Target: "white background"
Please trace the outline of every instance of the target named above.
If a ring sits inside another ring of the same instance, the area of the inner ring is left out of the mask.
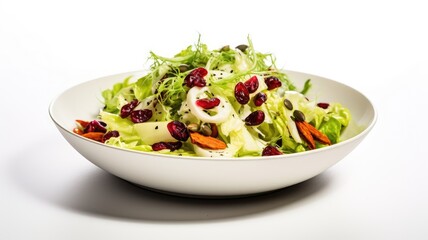
[[[428,211],[427,114],[428,108],[426,83],[428,79],[428,15],[423,1],[237,1],[132,1],[46,1],[0,0],[0,82],[1,86],[0,173],[0,239],[283,239],[428,239]],[[147,68],[146,61],[150,50],[168,56],[195,42],[199,34],[211,48],[245,43],[248,33],[258,51],[275,53],[280,67],[319,75],[342,82],[362,92],[374,102],[379,114],[377,125],[364,141],[350,155],[321,175],[309,181],[271,194],[243,199],[221,200],[199,200],[167,196],[138,188],[105,173],[80,156],[58,133],[48,115],[48,105],[57,94],[76,84],[102,76]]]

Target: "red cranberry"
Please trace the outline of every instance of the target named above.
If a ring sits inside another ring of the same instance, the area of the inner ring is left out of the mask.
[[[103,143],[109,139],[113,137],[119,137],[119,135],[120,135],[118,131],[114,130],[112,131],[110,131],[104,134],[102,140]]]
[[[260,92],[258,93],[254,96],[254,97],[253,101],[256,107],[257,106],[261,106],[265,101],[266,103],[267,97],[266,93]]]
[[[123,105],[120,112],[120,116],[123,118],[125,118],[129,116],[134,109],[139,103],[137,99],[135,99],[133,100],[127,104]]]
[[[259,125],[264,122],[265,116],[265,115],[263,111],[259,110],[257,110],[248,115],[245,119],[245,124],[249,126],[254,126]]]
[[[329,107],[329,103],[318,103],[317,106],[321,108],[326,109]]]
[[[196,86],[198,87],[202,87],[206,86],[206,82],[204,78],[199,76],[190,76],[188,81],[187,86],[191,88],[191,87]]]
[[[185,85],[190,88],[194,86],[202,87],[206,86],[206,82],[204,78],[208,73],[208,71],[204,68],[196,68],[187,75],[184,80]]]
[[[145,110],[136,110],[131,112],[131,118],[132,122],[137,123],[142,123],[147,121],[152,117],[153,113],[152,111],[148,109],[143,109]]]
[[[268,88],[268,90],[272,90],[281,86],[282,85],[281,81],[276,77],[274,76],[270,76],[266,78],[265,77],[265,82]]]
[[[218,106],[220,103],[220,99],[216,98],[210,98],[212,99],[206,98],[202,98],[204,99],[199,99],[196,101],[196,105],[205,109],[211,109]]]
[[[252,77],[246,81],[245,80],[244,84],[247,89],[249,93],[253,93],[257,90],[259,86],[259,82],[258,81],[257,76],[254,76]]]
[[[172,151],[176,150],[181,148],[182,144],[182,142],[159,142],[152,145],[152,150],[155,151],[159,151],[164,149],[168,149]]]
[[[84,133],[93,132],[100,132],[105,133],[107,131],[105,127],[106,127],[106,125],[105,123],[101,121],[94,120],[90,122],[89,122],[85,128],[84,131]]]
[[[189,138],[190,134],[185,124],[181,122],[177,121],[172,121],[167,124],[168,131],[170,132],[171,136],[180,141],[185,141]]]
[[[262,156],[270,156],[277,155],[281,155],[284,154],[275,147],[270,145],[269,145],[265,147],[262,152]]]
[[[192,71],[191,72],[190,74],[197,76],[205,77],[208,73],[208,72],[205,68],[199,67],[201,68],[197,68]]]
[[[235,97],[238,102],[243,105],[248,103],[250,99],[249,92],[247,88],[245,87],[244,83],[240,82],[235,86],[234,94],[235,92]]]

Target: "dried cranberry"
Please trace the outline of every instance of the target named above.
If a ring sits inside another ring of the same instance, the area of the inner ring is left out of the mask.
[[[119,137],[119,135],[120,135],[118,131],[114,130],[112,131],[110,131],[104,134],[102,140],[102,142],[104,142],[113,137]]]
[[[128,117],[135,108],[139,103],[137,99],[135,99],[133,100],[127,104],[126,104],[121,108],[120,115],[123,119],[124,118]]]
[[[152,111],[148,109],[143,109],[145,110],[136,110],[131,112],[131,118],[132,122],[137,123],[142,123],[147,121],[152,117],[153,113]]]
[[[105,127],[106,127],[106,125],[105,123],[101,121],[94,120],[90,122],[89,122],[85,128],[84,131],[84,133],[93,132],[100,132],[105,133],[107,131]]]
[[[244,84],[247,89],[249,93],[253,93],[257,90],[259,86],[259,82],[258,81],[257,76],[254,76],[252,77],[246,81],[245,80]]]
[[[247,88],[245,87],[244,83],[240,82],[235,86],[234,92],[235,96],[235,97],[238,102],[243,105],[248,103],[250,99],[249,92]]]
[[[155,151],[159,151],[164,149],[168,149],[172,151],[176,150],[181,148],[182,144],[182,142],[159,142],[152,145],[152,150]]]
[[[329,107],[329,103],[321,103],[323,102],[317,104],[317,106],[321,108],[326,109]]]
[[[206,86],[206,82],[204,78],[208,73],[208,71],[204,68],[196,68],[187,75],[184,80],[185,85],[190,88],[194,86],[202,87]]]
[[[167,124],[168,131],[170,132],[171,136],[180,141],[185,141],[189,138],[190,134],[185,124],[181,122],[177,121],[172,121]]]
[[[206,86],[206,82],[204,78],[199,76],[190,76],[188,79],[186,76],[186,85],[191,88],[191,87],[195,86],[199,87],[203,87]]]
[[[202,98],[204,99],[199,99],[196,101],[196,105],[205,109],[211,109],[218,106],[220,103],[220,99],[216,98],[210,98],[212,99],[206,98]]]
[[[169,142],[168,145],[170,150],[172,151],[180,149],[182,145],[182,142]]]
[[[253,101],[256,107],[257,106],[261,106],[265,101],[266,103],[267,97],[266,93],[260,92],[258,93],[254,96],[254,97]]]
[[[259,125],[264,122],[265,116],[265,115],[263,111],[259,110],[257,110],[248,115],[245,119],[245,124],[249,126],[254,126]]]
[[[262,156],[270,156],[277,155],[281,155],[284,154],[275,147],[270,145],[269,145],[265,147],[262,152]]]
[[[208,72],[205,68],[199,67],[201,68],[197,68],[193,70],[190,74],[191,74],[195,76],[199,76],[204,77],[208,74]]]
[[[266,78],[265,77],[265,82],[268,88],[268,90],[272,90],[281,86],[282,85],[281,81],[276,77],[274,76],[270,76]]]

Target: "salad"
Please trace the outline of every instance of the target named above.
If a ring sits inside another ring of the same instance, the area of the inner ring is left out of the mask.
[[[187,156],[220,157],[266,156],[296,153],[324,147],[339,142],[342,130],[349,124],[351,116],[350,111],[339,103],[316,102],[304,96],[312,86],[309,78],[301,89],[297,89],[284,72],[277,68],[273,54],[257,52],[254,48],[250,37],[247,44],[240,45],[235,48],[225,46],[219,49],[210,50],[199,38],[196,44],[189,46],[170,58],[159,56],[151,51],[150,56],[151,63],[150,71],[135,82],[131,82],[129,77],[102,92],[105,107],[99,111],[98,118],[90,121],[76,119],[76,128],[72,129],[76,134],[113,146],[140,151]]]

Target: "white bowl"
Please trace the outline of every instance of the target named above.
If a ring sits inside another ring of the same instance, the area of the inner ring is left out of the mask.
[[[90,120],[95,118],[98,112],[103,106],[101,99],[101,91],[131,75],[136,79],[143,75],[143,72],[134,72],[124,73],[97,79],[80,84],[65,91],[52,102],[49,109],[50,116],[65,139],[82,155],[97,166],[114,175],[133,183],[149,188],[161,191],[180,194],[219,197],[247,195],[270,191],[286,187],[309,179],[321,173],[342,159],[358,145],[374,126],[376,119],[376,112],[372,104],[364,95],[352,88],[340,83],[322,77],[291,71],[287,71],[288,76],[295,85],[303,86],[304,81],[310,78],[313,86],[308,96],[323,102],[339,102],[350,109],[352,116],[351,124],[347,127],[342,136],[343,141],[339,143],[328,147],[300,153],[267,157],[226,158],[220,159],[163,155],[156,153],[141,152],[118,148],[102,144],[77,135],[72,132],[76,119]]]

